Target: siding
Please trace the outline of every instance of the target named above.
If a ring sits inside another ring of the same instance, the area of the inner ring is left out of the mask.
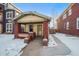
[[[26,15],[26,16],[18,20],[19,23],[23,23],[34,22],[41,22],[45,21],[45,19],[35,15]]]

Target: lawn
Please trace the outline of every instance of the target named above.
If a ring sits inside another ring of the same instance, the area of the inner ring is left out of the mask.
[[[14,39],[14,35],[12,34],[0,34],[0,56],[16,56],[21,54],[23,52],[21,50],[28,44],[23,42],[25,41],[21,39]]]
[[[72,52],[68,55],[79,56],[79,50],[78,52],[79,48],[78,45],[79,47],[79,37],[74,36],[65,34],[59,33],[54,34],[55,38],[56,37],[68,47],[69,47],[69,48],[71,51]]]

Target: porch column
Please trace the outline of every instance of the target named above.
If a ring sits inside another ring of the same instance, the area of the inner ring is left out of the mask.
[[[44,22],[43,23],[43,37],[48,39],[48,22],[46,21]]]
[[[48,22],[46,21],[44,22],[43,23],[43,46],[47,46],[48,44]]]
[[[19,28],[18,26],[19,26],[17,22],[15,22],[14,27],[14,32],[15,38],[18,38],[18,34],[19,30],[18,32]]]

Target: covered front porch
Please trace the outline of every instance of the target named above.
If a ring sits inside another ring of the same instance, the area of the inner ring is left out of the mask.
[[[49,33],[45,31],[48,31],[45,29],[49,29],[45,27],[47,27],[46,22],[42,22],[44,23],[27,23],[29,24],[25,23],[16,23],[14,34],[15,34],[15,38],[29,38],[29,41],[31,41],[37,37],[41,37],[43,40],[43,38],[47,38],[48,40],[48,34],[46,33]]]
[[[46,42],[48,42],[48,31],[49,33],[48,26],[48,20],[47,16],[46,18],[35,13],[31,13],[33,12],[30,13],[26,14],[28,13],[23,14],[15,19],[14,22],[14,30],[15,38],[23,38],[27,39],[27,37],[29,41],[31,41],[35,38],[37,37],[41,37],[43,39],[46,39]],[[44,40],[42,40],[42,41],[43,41]],[[47,43],[46,44],[47,46]]]
[[[43,24],[41,23],[18,23],[18,28],[19,26],[18,32],[21,33],[32,33],[32,31],[35,35],[36,36],[43,36]]]

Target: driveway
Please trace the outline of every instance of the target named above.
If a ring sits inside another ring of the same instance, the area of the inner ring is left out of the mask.
[[[52,37],[54,37],[54,39],[58,45],[53,47],[43,47],[42,44],[42,39],[41,38],[37,38],[31,42],[29,44],[26,48],[23,49],[23,54],[20,56],[58,56],[56,55],[60,56],[67,55],[71,52],[69,48],[58,39],[57,38],[52,35]]]

